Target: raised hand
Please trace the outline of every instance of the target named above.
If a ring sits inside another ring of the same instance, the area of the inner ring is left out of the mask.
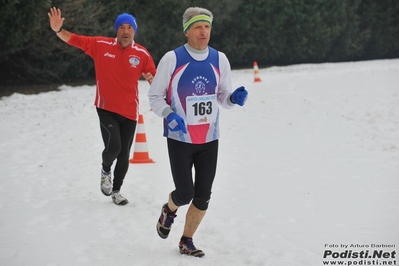
[[[54,32],[59,32],[63,25],[63,21],[66,19],[61,17],[61,11],[59,8],[53,7],[52,7],[48,13],[50,24],[50,26]]]

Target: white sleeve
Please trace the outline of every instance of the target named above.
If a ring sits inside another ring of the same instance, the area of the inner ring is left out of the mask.
[[[169,51],[162,57],[157,67],[157,71],[149,90],[148,93],[149,102],[150,106],[156,115],[163,117],[162,113],[165,109],[170,108],[166,101],[167,92],[170,80],[176,65],[176,56],[174,51]]]
[[[232,88],[231,67],[229,61],[224,53],[219,51],[219,60],[220,78],[219,85],[217,93],[217,98],[219,103],[222,107],[226,109],[230,109],[233,108],[235,104],[231,102],[230,97],[232,93],[233,89]]]

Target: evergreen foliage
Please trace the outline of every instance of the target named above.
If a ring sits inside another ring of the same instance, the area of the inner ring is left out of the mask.
[[[52,6],[60,7],[65,18],[64,28],[72,32],[83,35],[92,35],[115,36],[113,25],[117,15],[124,12],[134,14],[138,23],[138,30],[135,40],[146,47],[151,53],[156,64],[167,51],[186,43],[182,28],[182,14],[188,6],[199,6],[207,8],[213,12],[214,20],[210,45],[226,54],[233,68],[250,67],[255,60],[262,66],[330,62],[395,58],[399,56],[399,1],[395,0],[250,0],[196,0],[138,0],[132,1],[118,0],[114,1],[108,0],[35,0],[1,0],[2,6],[0,13],[0,48],[1,86],[12,85],[62,83],[94,78],[94,67],[92,59],[79,50],[64,43],[54,34],[49,26],[47,13]]]

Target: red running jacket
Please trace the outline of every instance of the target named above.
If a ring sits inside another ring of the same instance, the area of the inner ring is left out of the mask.
[[[78,35],[72,33],[71,39],[67,43],[82,50],[94,60],[96,79],[96,95],[94,105],[99,108],[116,113],[132,120],[138,120],[139,112],[139,100],[138,81],[143,73],[150,73],[155,77],[156,69],[155,64],[150,54],[146,48],[134,42],[129,46],[124,49],[118,42],[116,38],[86,36]]]

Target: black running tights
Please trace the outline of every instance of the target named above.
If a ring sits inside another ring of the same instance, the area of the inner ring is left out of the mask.
[[[211,194],[212,187],[216,172],[218,152],[218,140],[202,144],[194,144],[186,143],[167,138],[168,150],[172,174],[175,185],[175,189],[172,193],[172,201],[178,206],[189,204],[191,200],[193,205],[200,210],[207,210]],[[195,171],[195,176],[193,181],[193,166]]]
[[[105,147],[102,153],[102,166],[105,171],[110,171],[113,163],[116,160],[114,171],[113,190],[120,190],[121,187],[129,166],[129,161],[130,151],[134,137],[137,121],[131,120],[118,114],[97,108],[97,112],[99,117],[101,132]]]

